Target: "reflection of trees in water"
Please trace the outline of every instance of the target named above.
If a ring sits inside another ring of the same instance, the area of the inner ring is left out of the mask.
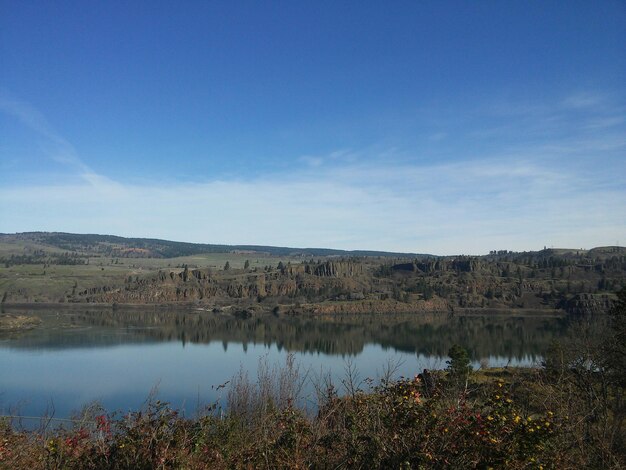
[[[42,350],[53,350],[73,348],[89,348],[111,346],[133,343],[154,343],[158,341],[156,338],[143,334],[139,331],[133,331],[117,328],[109,321],[103,321],[99,318],[103,312],[93,311],[77,314],[70,311],[55,311],[44,309],[39,309],[34,311],[27,311],[28,315],[39,317],[42,321],[38,327],[31,330],[16,333],[4,341],[1,346],[19,349]]]
[[[203,312],[175,311],[112,311],[108,310],[72,314],[71,319],[77,324],[90,325],[97,331],[113,330],[124,332],[122,336],[115,336],[125,342],[142,342],[151,339],[158,341],[178,341],[196,343],[223,342],[225,349],[230,342],[242,343],[245,349],[249,344],[275,345],[280,349],[303,352],[335,354],[358,354],[368,342],[404,352],[440,356],[445,356],[452,344],[460,344],[469,350],[473,359],[491,356],[508,357],[514,359],[544,355],[552,340],[564,334],[569,322],[566,318],[518,317],[502,315],[482,316],[449,316],[442,314],[330,316],[316,317],[284,317],[264,316],[245,319]]]

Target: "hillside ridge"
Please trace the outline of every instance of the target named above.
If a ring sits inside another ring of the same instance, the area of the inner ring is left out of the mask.
[[[143,257],[142,253],[156,257],[168,258],[198,254],[209,253],[247,252],[268,254],[277,256],[286,255],[324,256],[434,256],[424,254],[370,250],[347,250],[328,248],[304,248],[258,245],[240,245],[218,244],[184,242],[150,238],[132,238],[113,235],[91,234],[79,234],[63,232],[23,232],[14,234],[0,233],[0,241],[27,241],[45,244],[61,249],[73,251],[88,251],[99,248],[98,253],[104,253],[108,247],[108,254],[116,255],[116,248],[121,254],[120,247],[126,247],[128,257]],[[133,249],[140,250],[133,253]]]
[[[23,303],[192,305],[208,310],[236,312],[245,315],[266,312],[294,314],[377,313],[403,313],[468,309],[502,309],[557,310],[573,314],[601,313],[607,311],[615,301],[617,292],[626,286],[626,249],[618,246],[597,247],[589,250],[552,248],[528,252],[496,250],[481,256],[449,256],[314,249],[310,251],[292,248],[245,245],[207,245],[151,239],[131,239],[113,236],[38,232],[20,234],[0,234],[0,299],[4,305]]]

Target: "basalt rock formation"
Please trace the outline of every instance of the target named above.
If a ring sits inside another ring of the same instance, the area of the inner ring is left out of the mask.
[[[268,298],[326,297],[345,292],[354,299],[364,299],[367,282],[362,281],[363,265],[350,261],[327,261],[319,263],[305,263],[294,266],[290,265],[268,272],[246,272],[239,270],[215,273],[208,269],[191,269],[161,271],[149,276],[129,276],[123,286],[104,286],[89,288],[81,291],[70,301],[82,301],[92,303],[123,303],[127,304],[158,303],[237,300],[245,299],[259,301]]]

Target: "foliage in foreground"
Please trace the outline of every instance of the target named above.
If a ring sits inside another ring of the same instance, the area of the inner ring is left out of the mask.
[[[212,414],[195,420],[184,419],[166,405],[156,401],[140,412],[121,417],[97,415],[94,426],[80,426],[70,429],[59,429],[47,435],[15,431],[5,424],[1,430],[0,464],[7,468],[81,468],[105,469],[196,468],[421,468],[473,468],[477,467],[544,468],[558,467],[563,460],[559,446],[561,420],[551,412],[531,413],[522,411],[509,396],[509,384],[501,380],[482,387],[485,396],[470,399],[464,392],[453,402],[437,389],[427,390],[420,378],[385,384],[370,393],[357,392],[348,397],[338,398],[331,392],[315,418],[308,417],[292,406],[280,407],[268,406],[266,410],[231,414],[221,417]]]
[[[542,381],[545,373],[541,371],[513,372],[495,371],[481,384],[471,383],[468,389],[447,393],[457,387],[442,376],[408,379],[383,384],[368,393],[357,391],[346,397],[338,397],[329,388],[316,416],[308,416],[288,402],[280,406],[271,399],[262,406],[241,408],[222,416],[214,412],[197,419],[186,419],[160,401],[151,402],[143,411],[123,416],[100,414],[92,417],[93,423],[43,433],[18,431],[5,424],[0,426],[0,468],[101,469],[203,468],[547,468],[572,468],[583,465],[598,468],[620,468],[619,454],[608,451],[598,460],[599,448],[591,455],[584,446],[584,429],[579,426],[580,416],[569,414],[562,408],[549,409],[555,402],[548,396],[559,390]],[[597,443],[590,439],[587,446],[596,448]]]

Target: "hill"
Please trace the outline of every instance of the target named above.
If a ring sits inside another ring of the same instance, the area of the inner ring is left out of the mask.
[[[211,253],[230,253],[243,252],[282,256],[380,256],[384,257],[411,256],[417,256],[413,253],[398,253],[379,251],[357,250],[352,251],[323,248],[299,248],[253,245],[230,245],[193,243],[143,238],[128,238],[110,235],[86,234],[77,234],[57,232],[27,232],[14,234],[0,234],[0,244],[12,244],[28,246],[36,246],[41,249],[59,250],[73,252],[83,255],[134,258],[172,258]]]
[[[225,310],[248,316],[258,312],[327,314],[381,312],[409,313],[438,310],[489,309],[560,310],[574,314],[606,311],[615,300],[615,293],[626,285],[626,248],[614,246],[590,249],[547,249],[530,252],[493,251],[483,256],[441,256],[363,251],[231,245],[207,245],[151,239],[134,239],[105,235],[32,232],[0,236],[0,295],[3,303],[185,304],[208,309]]]

